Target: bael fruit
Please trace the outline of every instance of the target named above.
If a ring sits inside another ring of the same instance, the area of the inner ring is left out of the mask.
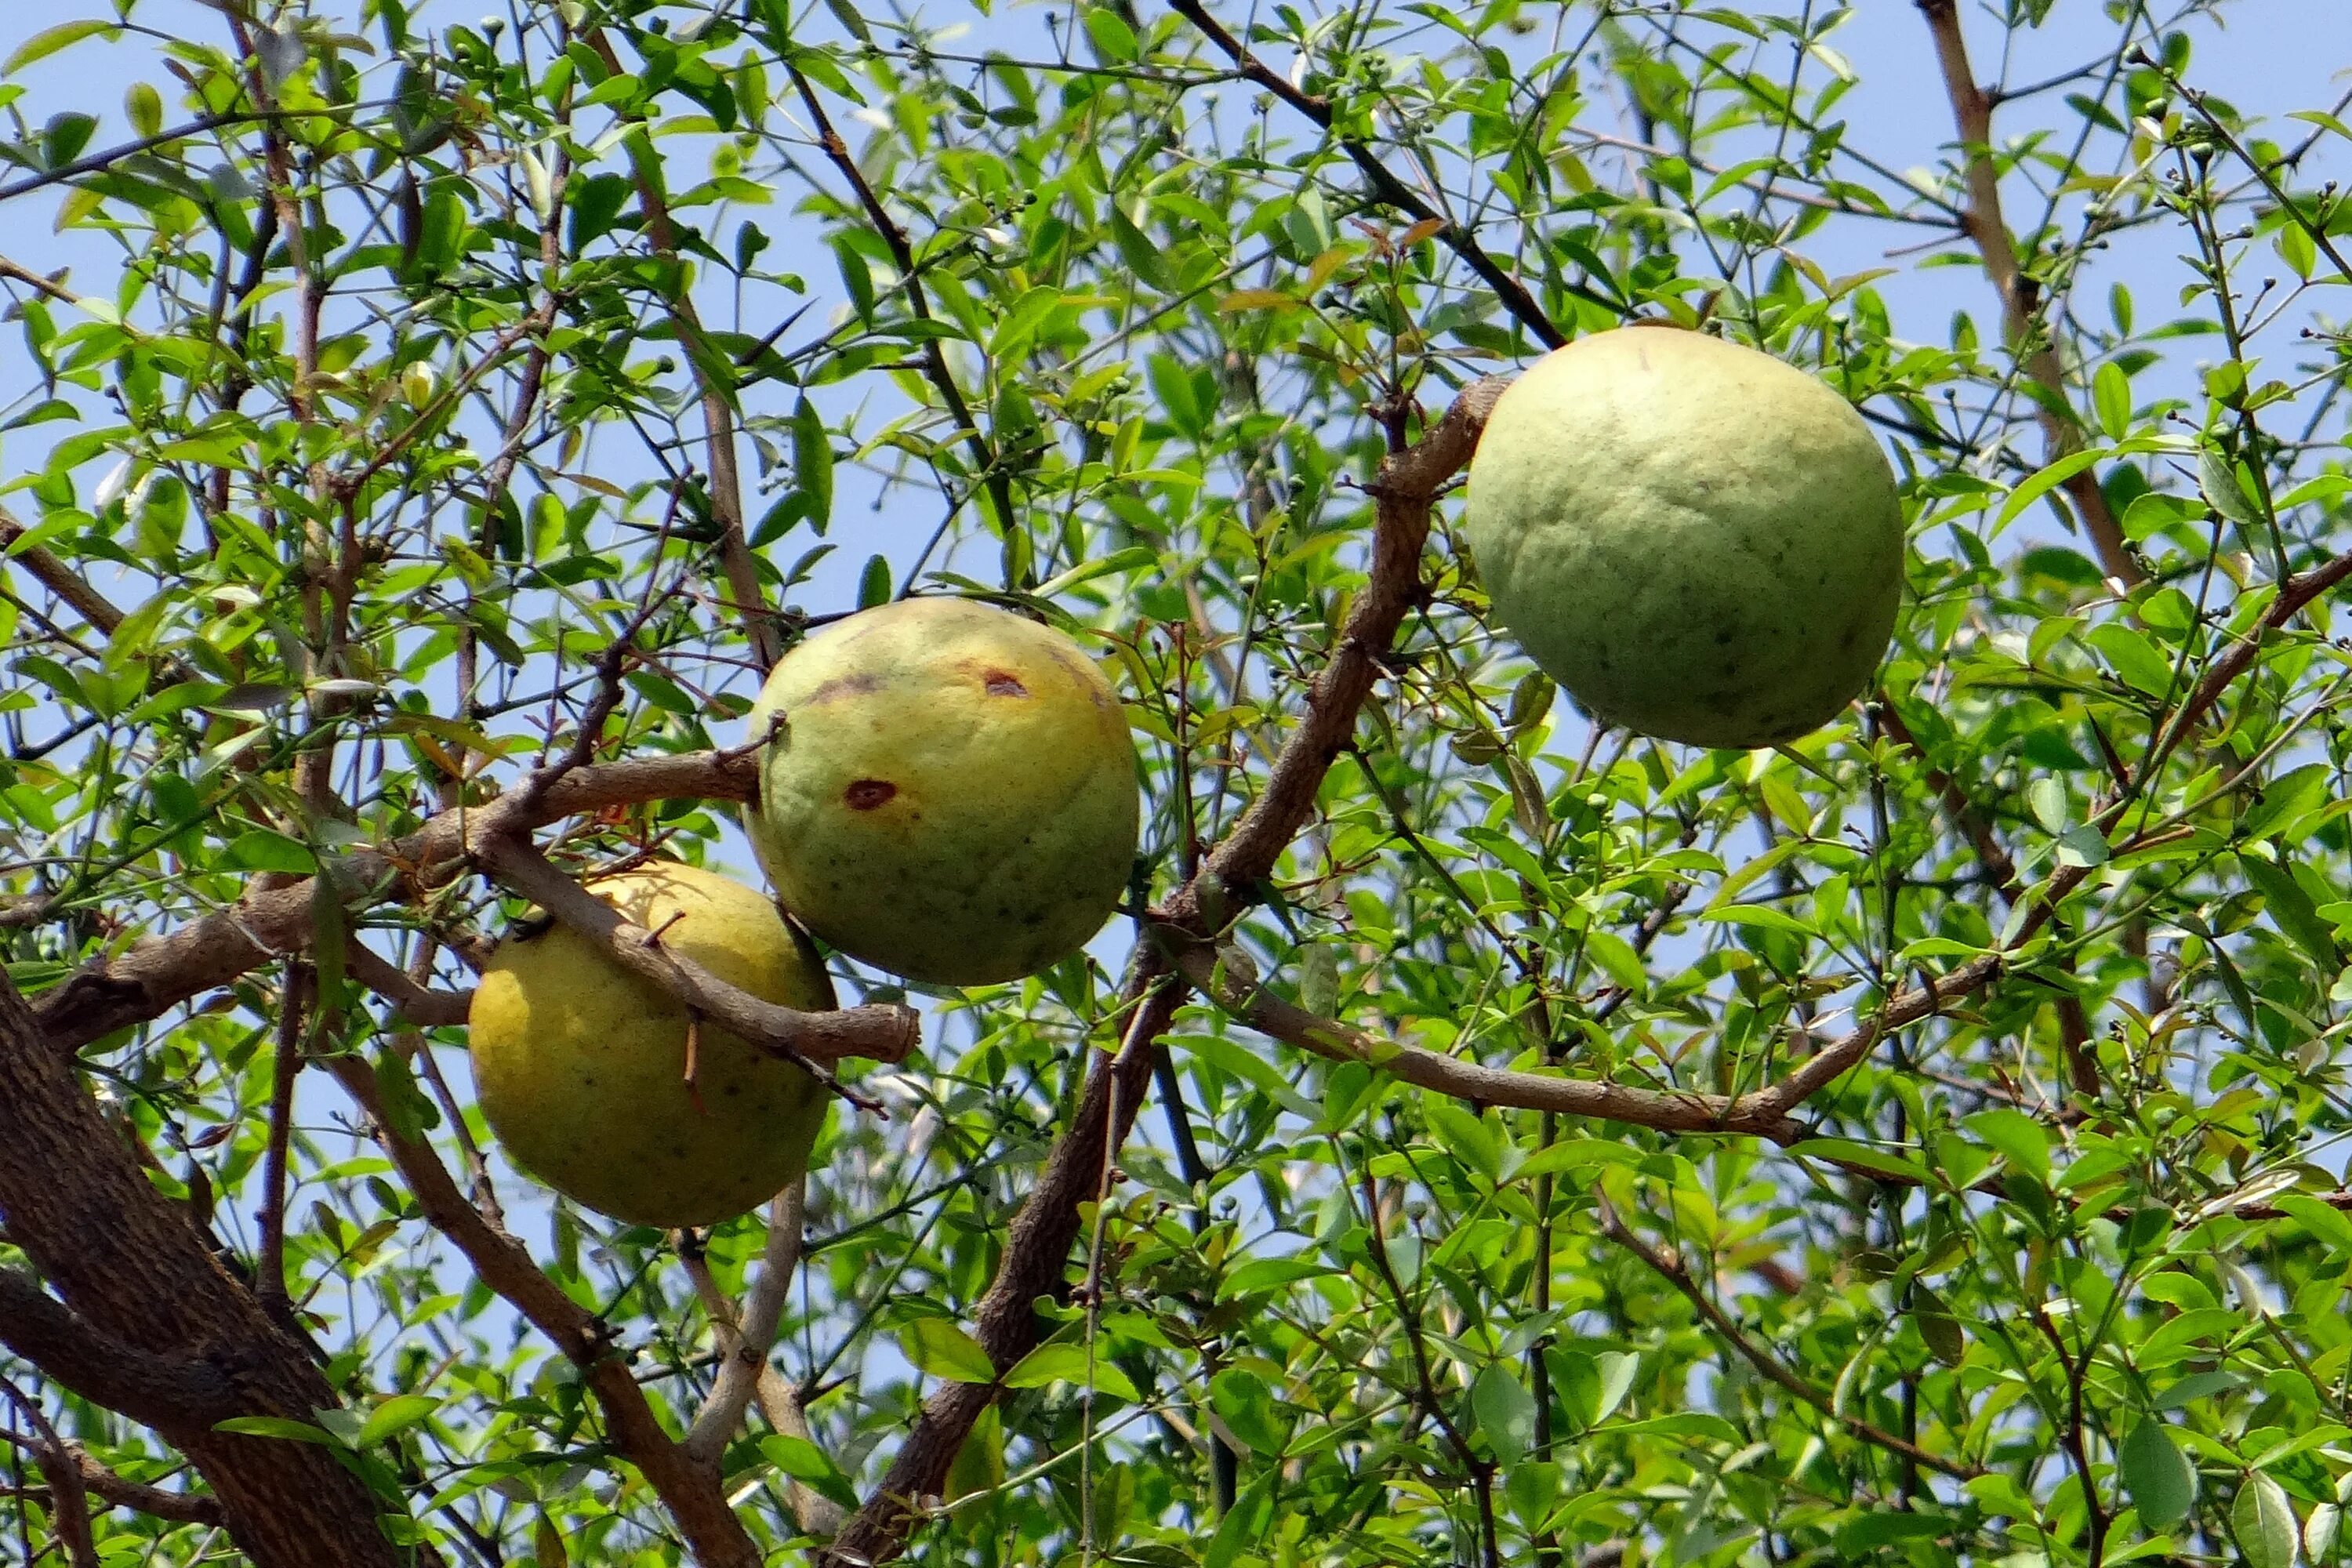
[[[708,1225],[750,1210],[802,1175],[826,1108],[826,1091],[803,1070],[705,1021],[696,1032],[694,1083],[685,1081],[689,1013],[682,1003],[617,966],[585,939],[561,925],[509,936],[486,967],[471,1005],[468,1038],[481,1111],[515,1164],[580,1204],[625,1222],[670,1227]],[[712,872],[656,861],[593,879],[589,889],[682,956],[762,1000],[803,1010],[829,1010],[836,1002],[818,956],[761,891]]]
[[[1828,721],[1868,684],[1891,635],[1903,584],[1905,530],[1893,472],[1868,425],[1829,386],[1763,353],[1686,331],[1633,326],[1581,338],[1538,361],[1497,402],[1471,463],[1465,531],[1501,626],[1593,716],[1654,737],[1709,746],[1748,748],[1790,741]]]
[[[746,826],[777,893],[812,931],[853,956],[914,981],[968,985],[1026,976],[1078,949],[1098,931],[1128,882],[1139,825],[1135,759],[1124,713],[1113,689],[1079,647],[1057,630],[967,600],[907,599],[858,614],[792,649],[775,667],[749,717],[752,738],[769,737],[761,753],[760,796]]]

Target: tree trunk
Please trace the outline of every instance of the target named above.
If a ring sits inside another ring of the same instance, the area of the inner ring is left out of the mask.
[[[90,1334],[92,1357],[104,1357],[106,1341],[191,1366],[190,1386],[226,1387],[231,1413],[311,1419],[314,1411],[341,1402],[299,1343],[268,1318],[252,1295],[213,1257],[183,1211],[156,1190],[80,1082],[70,1055],[50,1046],[23,997],[0,975],[0,1215],[10,1241],[23,1250]],[[378,1522],[383,1506],[329,1447],[309,1442],[219,1433],[213,1428],[224,1412],[166,1400],[138,1416],[188,1456],[219,1499],[229,1533],[257,1568],[411,1568],[430,1554],[394,1544]],[[77,1384],[71,1357],[45,1352],[43,1369],[70,1389]]]

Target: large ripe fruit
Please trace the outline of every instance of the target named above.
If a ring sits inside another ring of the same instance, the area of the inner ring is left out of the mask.
[[[1138,788],[1128,724],[1114,690],[1078,646],[1056,630],[970,601],[925,597],[861,612],[791,650],[775,667],[749,718],[751,737],[772,736],[761,754],[760,799],[746,826],[779,896],[812,931],[847,953],[912,980],[961,985],[1002,981],[1031,973],[1077,950],[1101,927],[1129,879],[1139,829]]]
[[[708,1225],[753,1208],[802,1175],[826,1108],[826,1092],[804,1072],[705,1021],[697,1030],[694,1085],[684,1081],[689,1018],[684,1005],[618,966],[583,938],[558,925],[506,939],[483,973],[471,1005],[469,1038],[477,1090],[484,1116],[516,1165],[583,1205],[625,1222],[670,1227]],[[761,891],[709,871],[661,861],[592,880],[589,889],[635,924],[660,933],[660,942],[720,978],[769,1002],[809,1011],[833,1008],[835,996],[817,955]]]
[[[1634,326],[1581,338],[1538,361],[1498,400],[1471,464],[1466,532],[1498,618],[1539,665],[1596,717],[1656,738],[1742,749],[1791,740],[1831,720],[1868,683],[1892,633],[1903,582],[1905,531],[1894,475],[1869,426],[1828,385],[1762,353],[1687,331]]]

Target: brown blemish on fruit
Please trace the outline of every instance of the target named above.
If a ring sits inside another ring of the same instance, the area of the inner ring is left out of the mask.
[[[864,811],[875,809],[889,802],[898,793],[896,785],[887,781],[873,779],[861,779],[852,783],[844,793],[844,800],[854,810]]]
[[[1024,697],[1028,695],[1027,689],[1018,678],[1010,672],[1000,669],[991,669],[986,672],[983,681],[985,690],[989,695],[1006,697]]]
[[[836,700],[872,693],[881,687],[881,679],[872,673],[859,673],[825,681],[810,693],[804,700],[804,705],[813,706]]]

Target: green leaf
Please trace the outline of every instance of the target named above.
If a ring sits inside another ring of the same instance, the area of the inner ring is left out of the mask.
[[[1155,290],[1165,295],[1178,292],[1178,283],[1161,251],[1120,209],[1116,200],[1107,203],[1107,221],[1118,250],[1129,268]]]
[[[2014,489],[1990,531],[1995,538],[2028,507],[2053,489],[2090,467],[2105,454],[2095,449],[2070,453],[2045,466]]]
[[[1090,1362],[1087,1347],[1081,1344],[1060,1342],[1038,1346],[1004,1374],[1003,1382],[1007,1388],[1037,1388],[1057,1381],[1093,1389],[1130,1403],[1139,1402],[1140,1395],[1125,1372],[1098,1352]]]
[[[1475,1380],[1470,1399],[1479,1432],[1485,1435],[1496,1458],[1506,1464],[1516,1464],[1529,1452],[1535,1440],[1537,1409],[1534,1399],[1507,1364],[1498,1362],[1489,1363]]]
[[[0,67],[0,77],[13,76],[23,68],[87,38],[102,35],[110,40],[121,36],[121,28],[115,24],[95,19],[79,19],[58,24],[37,33],[16,49]]]
[[[1116,12],[1101,7],[1091,7],[1085,14],[1085,23],[1088,35],[1107,62],[1128,64],[1139,57],[1139,43],[1133,29]]]
[[[143,138],[156,136],[163,129],[163,107],[160,94],[152,84],[141,80],[132,84],[125,92],[124,104],[126,117],[135,133]]]
[[[900,1331],[900,1342],[910,1363],[927,1374],[960,1383],[987,1384],[995,1382],[995,1369],[983,1348],[955,1322],[944,1317],[921,1317],[909,1323]]]
[[[2118,1466],[2124,1482],[2145,1527],[2157,1531],[2168,1531],[2189,1517],[2197,1495],[2197,1472],[2162,1422],[2152,1417],[2144,1417],[2135,1426],[2118,1450]]]
[[[242,834],[226,847],[222,858],[225,864],[238,870],[276,872],[308,877],[318,868],[312,851],[299,840],[268,829],[254,829]]]
[[[1788,1152],[1794,1156],[1825,1160],[1911,1182],[1926,1182],[1930,1174],[1921,1161],[1853,1140],[1828,1138],[1807,1139],[1790,1146]]]
[[[2111,440],[2121,440],[2130,428],[2133,405],[2129,379],[2120,366],[2111,361],[2101,365],[2093,379],[2093,398],[2095,412],[2102,428]]]
[[[2268,1476],[2258,1472],[2249,1476],[2239,1490],[2231,1507],[2231,1528],[2249,1568],[2293,1568],[2297,1552],[2299,1531],[2291,1505],[2284,1489]]]
[[[805,1483],[824,1496],[853,1510],[860,1502],[856,1487],[825,1453],[807,1439],[782,1435],[772,1435],[761,1438],[758,1447],[762,1458],[782,1473]]]
[[[312,1423],[280,1416],[253,1415],[229,1418],[215,1424],[214,1430],[226,1433],[278,1438],[330,1447],[341,1447],[338,1439],[324,1428]]]
[[[2051,1173],[2048,1133],[2042,1124],[2021,1111],[2003,1108],[1974,1113],[1961,1120],[1963,1127],[2006,1157],[2012,1169],[2029,1175],[2047,1186]]]
[[[367,1414],[353,1440],[353,1447],[364,1447],[382,1443],[400,1432],[427,1418],[440,1406],[442,1401],[438,1397],[419,1394],[406,1394],[394,1396]]]
[[[1215,1299],[1220,1302],[1273,1291],[1303,1279],[1334,1273],[1328,1265],[1309,1258],[1269,1258],[1253,1259],[1239,1265],[1224,1275],[1218,1284]]]
[[[806,499],[806,511],[815,532],[821,536],[825,532],[833,510],[835,462],[830,437],[817,410],[805,396],[798,402],[793,420],[793,478],[795,485]]]
[[[2220,450],[2209,446],[2200,450],[2199,459],[2200,489],[2214,510],[2223,517],[2244,527],[2260,527],[2265,522],[2259,506],[2247,489],[2236,463]]]
[[[863,609],[871,608],[888,602],[891,595],[892,575],[888,559],[879,552],[870,555],[861,573],[858,593],[858,608]]]
[[[2343,965],[2343,958],[2336,946],[2332,925],[2319,915],[2315,905],[2289,869],[2248,853],[2238,856],[2238,864],[2246,879],[2263,898],[2263,911],[2276,928],[2314,961],[2324,976],[2333,976]]]
[[[1217,1373],[1211,1382],[1211,1405],[1231,1434],[1252,1450],[1273,1459],[1280,1457],[1287,1444],[1287,1431],[1276,1406],[1276,1394],[1264,1379],[1245,1368],[1226,1368]]]
[[[1958,1366],[1966,1357],[1967,1336],[1962,1323],[1940,1297],[1922,1284],[1913,1284],[1911,1315],[1931,1353],[1947,1365]]]
[[[2352,1219],[2333,1205],[2308,1195],[2298,1194],[2284,1194],[2271,1200],[2273,1206],[2293,1219],[2304,1229],[2342,1257],[2352,1258]]]
[[[1201,1559],[1201,1568],[1233,1568],[1244,1550],[1256,1542],[1272,1521],[1274,1510],[1273,1476],[1262,1476],[1244,1489],[1213,1533]]]
[[[1594,1360],[1599,1380],[1598,1393],[1591,1419],[1596,1425],[1607,1419],[1622,1404],[1632,1389],[1640,1365],[1638,1354],[1612,1352],[1600,1353]]]

